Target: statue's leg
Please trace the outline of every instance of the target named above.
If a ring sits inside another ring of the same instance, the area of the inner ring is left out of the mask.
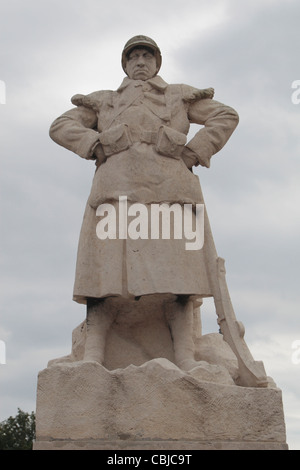
[[[104,364],[105,344],[108,331],[114,320],[114,314],[109,309],[105,308],[105,299],[87,299],[86,336],[84,359],[84,361],[94,361]]]
[[[194,327],[194,305],[192,300],[187,296],[179,296],[175,302],[169,302],[166,306],[166,316],[171,332],[173,343],[175,362],[178,367],[184,370],[189,370],[200,364],[194,359],[195,349],[193,329]]]

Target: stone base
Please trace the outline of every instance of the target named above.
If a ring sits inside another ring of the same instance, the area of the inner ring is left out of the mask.
[[[218,369],[206,370],[204,379],[201,368],[196,368],[189,372],[184,372],[166,359],[154,359],[140,366],[130,366],[124,369],[108,370],[96,362],[82,362],[55,364],[40,372],[38,382],[36,421],[37,439],[33,449],[100,449],[104,450],[117,449],[122,450],[179,449],[287,449],[281,392],[278,388],[251,388],[222,383],[224,376],[218,374]]]

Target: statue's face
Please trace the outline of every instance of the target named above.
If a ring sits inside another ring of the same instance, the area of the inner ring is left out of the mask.
[[[131,51],[127,60],[125,69],[127,74],[129,78],[139,80],[146,80],[151,78],[155,76],[158,70],[155,56],[150,52],[146,49],[140,48],[136,48]]]

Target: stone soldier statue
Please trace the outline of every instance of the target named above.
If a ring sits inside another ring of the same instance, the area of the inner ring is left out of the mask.
[[[116,91],[97,91],[87,95],[75,95],[71,102],[76,106],[55,120],[50,128],[50,136],[54,141],[87,160],[95,160],[96,170],[86,207],[79,242],[74,290],[74,300],[87,305],[87,333],[84,360],[105,364],[105,341],[107,333],[117,316],[141,304],[145,310],[153,303],[163,311],[171,332],[175,362],[181,369],[188,370],[195,366],[193,337],[194,311],[198,300],[212,295],[204,257],[205,243],[201,249],[187,251],[184,239],[171,238],[167,240],[146,238],[132,239],[124,237],[101,239],[97,235],[97,225],[100,219],[97,210],[102,204],[111,203],[118,215],[120,196],[126,199],[128,207],[140,202],[150,209],[153,204],[196,204],[203,204],[199,178],[191,172],[194,165],[210,166],[210,158],[224,146],[238,124],[238,116],[235,110],[213,99],[214,91],[211,87],[204,90],[181,84],[168,84],[158,74],[162,61],[160,49],[151,38],[140,35],[132,38],[126,43],[122,55],[122,67],[127,76]],[[202,126],[188,143],[187,136],[191,122]]]

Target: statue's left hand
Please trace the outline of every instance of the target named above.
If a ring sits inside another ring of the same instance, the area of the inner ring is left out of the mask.
[[[192,150],[185,146],[181,154],[181,157],[185,164],[186,164],[187,168],[191,169],[194,165],[199,165],[209,168],[210,166],[210,159],[208,158],[204,160],[197,155]]]
[[[182,159],[187,167],[187,168],[191,169],[192,167],[193,166],[198,164],[198,160],[197,156],[192,150],[185,146],[182,151],[181,156]]]

